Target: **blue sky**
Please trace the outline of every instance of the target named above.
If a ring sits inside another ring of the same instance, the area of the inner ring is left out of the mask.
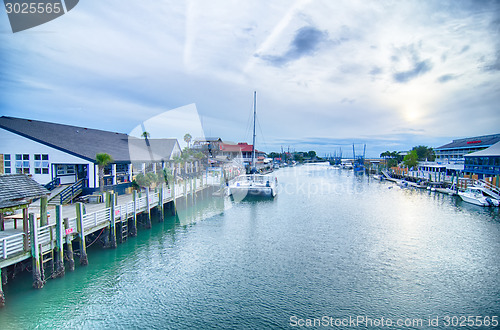
[[[316,150],[320,155],[343,148],[348,156],[354,142],[359,149],[366,143],[368,156],[377,156],[384,150],[405,150],[421,144],[437,147],[459,137],[500,133],[500,1],[324,1],[308,0],[286,1],[152,1],[109,0],[105,1],[82,1],[70,12],[46,24],[13,34],[4,7],[0,11],[0,114],[42,120],[128,133],[142,123],[169,110],[192,104],[196,106],[206,136],[218,136],[226,140],[251,142],[250,121],[254,89],[257,91],[258,131],[258,148],[266,151],[279,150],[280,146],[297,150]]]

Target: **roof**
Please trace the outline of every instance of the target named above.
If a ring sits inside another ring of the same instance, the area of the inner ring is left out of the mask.
[[[12,175],[0,175],[0,209],[18,206],[29,203],[30,200],[36,199],[49,194],[49,191],[31,178],[23,174],[14,174]]]
[[[61,124],[3,116],[0,119],[0,127],[14,133],[72,155],[94,162],[98,153],[107,153],[112,157],[115,163],[119,163],[142,160],[147,161],[151,160],[152,158],[145,140],[133,137],[126,134]],[[176,139],[148,139],[154,152],[153,159],[158,160],[170,159],[174,146],[179,144]]]
[[[129,160],[128,135],[119,133],[87,128],[53,123],[4,116],[0,118],[0,127],[9,131],[59,150],[90,161],[94,161],[97,153],[109,153],[115,162],[125,162]]]
[[[476,152],[464,155],[466,157],[485,157],[500,156],[500,142],[498,142],[486,149],[481,150]]]
[[[453,149],[483,147],[488,147],[500,141],[500,134],[496,134],[492,135],[489,135],[466,138],[454,140],[450,143],[446,144],[435,149],[435,150],[446,149]]]
[[[201,137],[197,137],[194,141],[195,142],[201,143],[202,142],[222,142],[222,139],[219,137],[204,137],[206,138]]]
[[[222,143],[220,146],[220,150],[222,151],[229,152],[252,152],[253,150],[253,146],[246,143],[230,144],[226,143]]]
[[[148,139],[148,140],[131,137],[129,137],[128,143],[130,154],[129,152],[129,157],[130,161],[154,161],[156,162],[169,160],[173,157],[172,153],[177,145],[179,152],[180,148],[177,139]]]

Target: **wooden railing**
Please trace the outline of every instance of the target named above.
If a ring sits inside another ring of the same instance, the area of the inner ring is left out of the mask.
[[[59,195],[61,205],[70,201],[82,193],[84,184],[84,179],[81,179],[74,184],[61,191]]]
[[[50,191],[56,188],[60,183],[60,179],[61,178],[57,177],[50,182],[44,185],[45,188]]]

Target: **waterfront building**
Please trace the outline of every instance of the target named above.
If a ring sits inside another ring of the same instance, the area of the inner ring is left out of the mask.
[[[113,158],[113,162],[105,167],[105,186],[114,186],[124,183],[130,184],[135,174],[149,169],[155,171],[158,166],[163,166],[176,155],[180,155],[181,151],[178,141],[174,139],[146,139],[132,137],[127,134],[47,122],[3,116],[0,120],[0,174],[27,174],[39,183],[44,185],[55,181],[61,184],[71,184],[82,180],[85,188],[99,188],[98,167],[95,157],[99,153],[107,153]]]
[[[485,177],[491,177],[500,175],[500,141],[488,148],[480,151],[479,151],[465,155],[465,167],[464,171],[468,174],[476,174],[481,179]]]
[[[436,157],[435,161],[431,162],[419,162],[418,169],[421,174],[429,174],[440,173],[447,176],[463,174],[464,170],[465,156],[470,154],[490,147],[500,141],[500,134],[496,134],[492,135],[487,135],[456,139],[449,143],[441,146],[434,149]]]
[[[252,154],[253,150],[253,145],[246,143],[236,143],[225,142],[220,144],[220,155],[225,157],[230,160],[237,159],[241,161],[242,163],[247,165],[251,163]],[[266,156],[264,152],[256,150],[256,158],[258,162],[263,162]]]
[[[474,152],[482,150],[491,146],[500,141],[500,134],[496,134],[492,135],[488,135],[471,137],[458,139],[454,140],[450,143],[444,145],[434,149],[436,156],[436,162],[447,163],[459,162],[463,163],[465,155]]]
[[[217,156],[220,149],[220,145],[221,145],[223,141],[220,137],[207,137],[205,138],[196,138],[193,143],[192,146],[193,149],[197,150],[206,154],[210,157],[215,157]]]

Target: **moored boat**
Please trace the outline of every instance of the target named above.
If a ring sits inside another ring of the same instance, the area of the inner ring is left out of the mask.
[[[234,198],[242,199],[248,197],[275,197],[278,192],[277,182],[277,178],[271,175],[249,174],[245,175],[241,175],[237,177],[233,180],[229,186],[229,194]]]
[[[262,197],[273,198],[278,194],[277,183],[277,178],[268,174],[267,175],[257,174],[255,159],[255,148],[256,136],[255,131],[256,109],[256,92],[254,92],[254,114],[253,137],[252,158],[250,170],[251,174],[244,174],[237,177],[228,184],[228,194],[234,199],[243,199],[249,197]]]
[[[463,201],[473,204],[481,206],[500,206],[500,201],[491,197],[489,197],[485,194],[482,187],[469,187],[463,192],[459,191],[458,194]]]

